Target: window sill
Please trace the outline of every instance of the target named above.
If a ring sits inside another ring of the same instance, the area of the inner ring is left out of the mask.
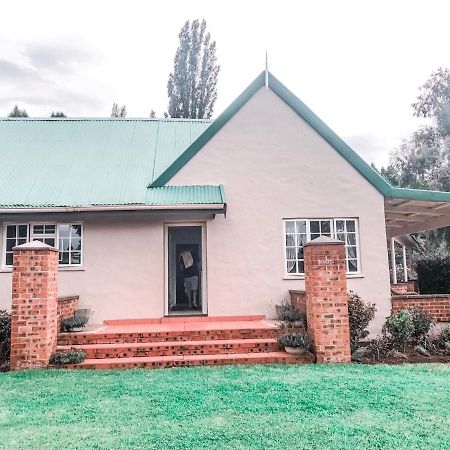
[[[61,266],[58,268],[58,272],[62,272],[81,271],[85,271],[85,268],[81,266],[71,266],[65,267]],[[13,269],[8,267],[0,268],[0,273],[12,273]]]
[[[289,276],[285,275],[284,277],[283,275],[283,280],[305,280],[305,276],[303,275],[295,275]],[[347,274],[346,277],[346,279],[351,279],[364,278],[364,275],[362,274]]]

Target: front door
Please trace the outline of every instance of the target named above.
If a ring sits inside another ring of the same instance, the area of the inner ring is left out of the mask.
[[[205,267],[203,237],[203,225],[169,225],[167,228],[167,287],[165,311],[166,315],[197,315],[206,314],[206,296],[204,292]]]

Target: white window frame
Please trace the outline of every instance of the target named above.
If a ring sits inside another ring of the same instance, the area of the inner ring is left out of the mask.
[[[80,241],[81,245],[80,252],[80,264],[60,264],[58,259],[58,266],[60,269],[71,268],[82,268],[84,265],[84,226],[83,222],[76,221],[72,222],[63,222],[41,221],[34,221],[32,222],[7,222],[3,223],[3,235],[1,264],[3,269],[10,270],[14,266],[6,264],[6,250],[7,228],[8,226],[17,225],[27,225],[28,229],[27,234],[27,242],[31,242],[33,235],[33,225],[55,225],[55,248],[59,249],[59,225],[81,225],[81,234]]]
[[[305,273],[288,273],[287,268],[286,236],[287,235],[286,226],[287,222],[298,221],[306,221],[306,230],[307,242],[311,241],[311,236],[310,223],[316,221],[331,221],[331,234],[333,238],[336,238],[336,222],[339,221],[353,220],[355,224],[356,254],[356,258],[358,265],[358,271],[350,272],[348,270],[347,249],[346,252],[346,276],[349,278],[362,276],[362,267],[360,247],[359,224],[359,218],[355,217],[333,217],[311,218],[293,218],[283,218],[283,261],[284,267],[283,271],[285,279],[305,279]],[[347,247],[346,242],[344,247]]]

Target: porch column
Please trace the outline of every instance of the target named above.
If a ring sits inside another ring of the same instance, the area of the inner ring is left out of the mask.
[[[345,363],[351,361],[346,274],[345,247],[343,242],[325,236],[321,236],[304,245],[306,302],[308,334],[312,342],[318,363],[328,362],[335,363]]]
[[[393,238],[390,239],[391,257],[392,279],[393,284],[397,284],[397,274],[396,267],[395,248],[395,239]]]
[[[13,248],[12,303],[11,342],[11,348],[10,365],[12,370],[31,368],[38,368],[47,366],[51,355],[56,349],[57,327],[57,288],[58,250],[39,241],[33,241]]]

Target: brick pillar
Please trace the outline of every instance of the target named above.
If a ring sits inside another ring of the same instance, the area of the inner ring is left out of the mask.
[[[51,354],[55,351],[57,334],[57,288],[58,250],[37,240],[13,248],[12,303],[11,346],[10,366],[12,370],[44,367],[48,365]]]
[[[321,236],[304,245],[305,271],[305,284],[308,334],[312,341],[318,363],[326,362],[335,363],[343,363],[351,361],[346,275],[345,247],[343,242],[325,236]]]

